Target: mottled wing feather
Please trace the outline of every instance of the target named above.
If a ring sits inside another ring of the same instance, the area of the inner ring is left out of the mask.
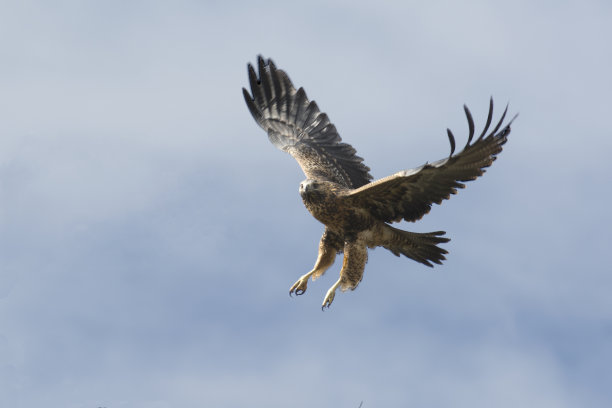
[[[474,143],[471,143],[474,135],[474,126],[472,117],[468,109],[464,107],[468,121],[470,133],[464,150],[454,156],[455,139],[452,132],[448,130],[451,152],[449,157],[414,169],[402,171],[348,192],[344,198],[349,204],[368,209],[376,217],[386,222],[393,222],[402,220],[417,221],[429,212],[433,203],[440,204],[442,200],[450,198],[450,194],[456,194],[457,189],[465,187],[464,182],[471,181],[482,175],[493,162],[501,151],[511,130],[510,126],[514,118],[510,121],[498,132],[506,115],[507,107],[495,129],[485,136],[491,122],[493,107],[493,102],[491,98],[488,119],[484,130]]]
[[[356,155],[355,149],[348,144],[342,142],[338,132],[325,113],[320,112],[315,101],[309,101],[303,88],[296,90],[285,72],[276,68],[272,60],[265,61],[260,55],[258,59],[259,77],[250,63],[248,66],[249,78],[252,95],[243,87],[243,92],[246,103],[253,117],[262,128],[267,131],[270,141],[280,149],[289,153],[295,158],[308,178],[332,181],[349,188],[357,188],[370,182],[372,177],[369,173],[369,168],[363,164],[363,159]]]

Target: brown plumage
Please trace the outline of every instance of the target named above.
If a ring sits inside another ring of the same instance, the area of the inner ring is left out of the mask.
[[[409,170],[405,170],[373,182],[368,168],[352,146],[342,142],[338,132],[325,113],[320,112],[314,101],[309,101],[303,88],[296,90],[286,73],[276,68],[272,60],[265,60],[260,56],[258,60],[259,76],[249,63],[248,72],[252,95],[243,87],[244,98],[253,117],[268,134],[270,141],[280,149],[289,153],[296,159],[307,177],[300,185],[300,194],[306,207],[315,218],[326,226],[319,245],[319,254],[313,270],[301,277],[290,289],[290,294],[302,295],[306,290],[309,277],[314,280],[323,274],[333,263],[337,254],[344,252],[344,259],[339,279],[327,292],[322,307],[329,307],[333,301],[336,289],[355,289],[361,280],[367,260],[367,248],[382,246],[398,256],[402,254],[425,265],[441,264],[447,251],[437,246],[448,241],[444,231],[425,233],[408,232],[392,227],[389,223],[400,221],[417,221],[429,212],[433,203],[439,204],[465,186],[463,182],[474,180],[485,172],[485,168],[491,165],[507,140],[513,119],[502,127],[508,107],[493,130],[487,134],[492,121],[493,103],[491,98],[486,124],[478,138],[474,141],[474,122],[468,108],[464,105],[469,128],[468,140],[463,150],[454,156],[455,139],[451,131],[447,130],[451,151],[449,157]]]

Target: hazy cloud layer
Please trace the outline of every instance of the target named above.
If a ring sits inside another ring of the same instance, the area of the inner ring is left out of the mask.
[[[381,406],[478,407],[605,407],[611,404],[612,278],[609,258],[611,143],[610,124],[612,8],[607,2],[428,2],[310,2],[293,5],[285,2],[29,2],[0,5],[0,254],[0,405],[19,407],[244,407]],[[521,112],[505,150],[486,175],[414,225],[401,226],[415,231],[446,230],[451,238],[447,263],[432,270],[379,249],[372,251],[363,282],[355,292],[339,294],[329,312],[319,311],[325,291],[335,281],[340,262],[298,299],[288,299],[288,287],[313,264],[322,227],[304,209],[296,189],[304,176],[291,157],[275,149],[249,116],[239,89],[248,84],[245,65],[260,53],[271,58],[328,113],[345,140],[357,148],[377,178],[445,156],[449,148],[444,129],[451,127],[461,143],[467,132],[461,104],[468,103],[479,127],[484,123],[489,96],[494,96],[498,115],[508,100],[511,112]]]

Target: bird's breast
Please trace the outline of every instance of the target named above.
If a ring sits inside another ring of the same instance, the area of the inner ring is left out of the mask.
[[[339,199],[335,198],[307,197],[309,196],[302,196],[304,204],[308,210],[317,220],[336,231],[342,231],[346,233],[353,232],[358,232],[370,227],[371,221],[370,217],[360,211],[360,209],[348,207],[342,203]]]
[[[304,205],[308,210],[316,219],[325,224],[336,222],[340,213],[340,207],[337,202],[337,201],[331,198],[315,194],[304,194],[302,197]]]

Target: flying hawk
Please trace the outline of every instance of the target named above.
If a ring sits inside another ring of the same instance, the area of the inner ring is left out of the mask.
[[[510,131],[511,120],[502,128],[508,107],[493,130],[487,134],[493,117],[493,102],[491,98],[486,125],[478,138],[474,141],[474,122],[468,107],[463,105],[469,128],[468,140],[463,150],[454,156],[455,139],[451,131],[447,130],[451,149],[449,157],[408,170],[404,170],[373,182],[368,168],[350,144],[343,143],[335,127],[314,101],[309,101],[303,88],[295,89],[287,74],[277,68],[271,59],[266,60],[258,56],[259,76],[252,65],[248,63],[248,74],[252,95],[243,87],[243,92],[246,103],[254,119],[268,134],[269,140],[278,148],[292,155],[297,161],[307,178],[300,183],[299,191],[305,206],[314,217],[326,226],[319,245],[318,257],[313,269],[301,277],[290,289],[290,294],[302,295],[306,290],[309,277],[314,280],[322,275],[333,263],[337,254],[344,252],[344,258],[340,277],[328,291],[321,308],[329,307],[333,302],[337,288],[354,290],[362,279],[368,256],[367,249],[382,246],[397,256],[401,254],[425,265],[440,264],[448,252],[437,245],[449,241],[444,232],[415,233],[394,228],[389,224],[402,220],[415,222],[429,212],[433,203],[439,204],[465,186],[463,182],[473,180],[482,175],[502,150]]]

